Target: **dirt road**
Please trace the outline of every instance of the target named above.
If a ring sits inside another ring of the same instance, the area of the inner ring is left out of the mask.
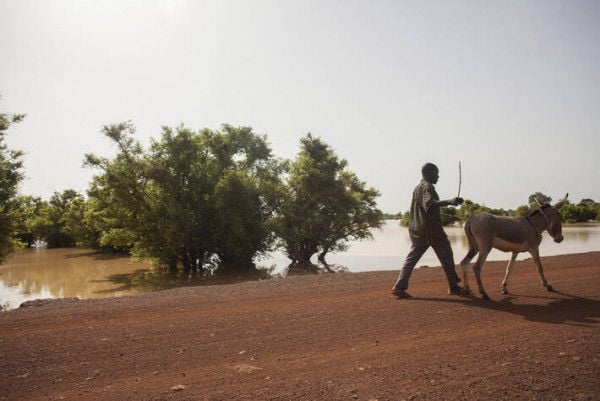
[[[505,263],[488,262],[483,273],[484,283],[493,301],[448,296],[441,268],[418,269],[413,275],[410,291],[416,298],[399,301],[389,294],[397,272],[386,272],[290,277],[285,279],[220,286],[184,288],[131,297],[80,301],[66,300],[0,313],[0,399],[131,400],[551,400],[600,400],[600,252],[544,258],[547,279],[558,292],[550,293],[543,290],[531,259],[518,263],[509,285],[510,295],[499,295]]]

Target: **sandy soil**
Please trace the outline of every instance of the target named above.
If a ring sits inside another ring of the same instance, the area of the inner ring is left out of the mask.
[[[413,275],[410,291],[416,298],[402,301],[389,294],[397,272],[383,272],[291,277],[275,281],[265,281],[219,286],[184,288],[131,297],[89,300],[62,300],[0,313],[0,399],[158,400],[600,400],[600,252],[543,258],[547,278],[558,292],[551,293],[542,288],[531,260],[519,261],[509,284],[510,295],[499,295],[505,263],[489,262],[483,270],[484,283],[492,301],[448,296],[441,268],[418,269]]]

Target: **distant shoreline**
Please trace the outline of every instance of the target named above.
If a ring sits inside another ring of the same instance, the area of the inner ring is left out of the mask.
[[[596,227],[600,226],[600,222],[582,222],[578,223],[563,223],[562,226],[563,228],[568,227]],[[445,228],[461,228],[464,226],[459,224],[460,225],[445,226]],[[396,221],[400,222],[400,219],[387,219],[384,221]],[[408,227],[402,226],[400,226],[406,228]]]

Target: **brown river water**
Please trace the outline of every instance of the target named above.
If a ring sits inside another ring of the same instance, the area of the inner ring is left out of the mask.
[[[6,309],[17,308],[22,302],[33,299],[78,297],[83,298],[117,297],[183,286],[232,283],[247,279],[278,277],[292,273],[287,270],[289,260],[280,252],[274,252],[256,262],[261,272],[249,278],[235,276],[194,278],[170,275],[165,272],[152,269],[151,264],[132,261],[129,257],[99,254],[87,249],[72,249],[28,249],[18,252],[0,267],[0,307]],[[374,240],[351,243],[347,252],[329,255],[328,263],[347,271],[355,272],[399,269],[410,246],[407,230],[399,226],[397,221],[387,221],[381,230],[373,230]],[[558,245],[545,235],[540,249],[542,256],[600,251],[600,226],[583,226],[579,227],[563,227],[564,241]],[[445,229],[453,247],[456,263],[466,254],[467,242],[461,227]],[[439,266],[433,251],[429,249],[417,266]],[[508,260],[509,254],[494,250],[488,260]],[[529,254],[520,254],[519,259],[529,258]]]

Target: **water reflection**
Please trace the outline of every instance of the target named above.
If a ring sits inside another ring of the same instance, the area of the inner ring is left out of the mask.
[[[111,275],[118,273],[127,273],[142,269],[149,269],[149,264],[132,262],[128,257],[94,253],[89,250],[71,249],[28,249],[17,253],[6,263],[0,269],[0,306],[9,303],[9,307],[15,307],[25,300],[41,298],[54,298],[73,297],[86,298],[105,297],[108,290],[114,296],[128,295],[133,292],[115,289],[115,285],[104,280]]]
[[[354,242],[345,253],[332,255],[328,260],[332,263],[349,267],[352,272],[379,270],[399,270],[410,248],[410,241],[406,227],[401,227],[395,219],[394,221],[387,221],[381,229],[373,231],[374,241]],[[561,244],[556,243],[544,233],[544,238],[540,247],[541,256],[548,256],[595,251],[600,251],[600,226],[587,225],[563,227],[563,234],[565,239]],[[468,243],[462,227],[452,227],[445,230],[451,243],[456,264],[462,259],[468,250]],[[440,264],[433,250],[429,248],[420,261],[418,266],[439,266]],[[495,249],[490,252],[487,260],[509,260],[510,254]],[[527,253],[520,253],[517,260],[522,260],[531,256]]]
[[[192,276],[181,271],[173,272],[167,269],[143,269],[128,273],[119,273],[108,276],[103,282],[110,283],[117,286],[100,292],[111,296],[114,291],[132,292],[136,293],[145,292],[150,292],[186,286],[195,286],[210,285],[229,284],[246,281],[254,281],[266,279],[270,279],[275,266],[270,268],[258,270],[258,269],[239,272],[218,271],[209,275]]]
[[[67,249],[28,249],[16,254],[0,268],[0,306],[17,307],[24,301],[33,299],[73,297],[90,298],[120,296],[184,286],[221,284],[251,280],[257,280],[296,274],[326,273],[326,269],[313,267],[309,269],[289,265],[289,260],[282,252],[276,252],[256,261],[261,269],[245,275],[223,273],[212,276],[194,277],[186,276],[182,273],[173,274],[165,270],[153,269],[146,263],[133,262],[127,257],[94,253],[89,250]],[[410,247],[410,241],[405,228],[399,226],[398,221],[387,221],[382,228],[374,231],[374,241],[353,242],[346,252],[328,256],[331,270],[355,272],[379,270],[398,270]],[[541,247],[541,256],[594,251],[600,251],[600,227],[596,226],[563,227],[564,240],[560,245],[545,237]],[[457,262],[465,255],[468,245],[461,227],[446,229],[452,245]],[[438,266],[439,262],[431,249],[420,260],[419,266]],[[509,254],[494,250],[487,260],[508,260]],[[520,254],[519,259],[529,258],[529,254]]]
[[[6,309],[18,307],[24,301],[43,298],[64,298],[77,297],[82,299],[89,298],[114,297],[154,291],[184,286],[224,284],[250,280],[270,279],[276,266],[242,273],[222,271],[212,275],[192,277],[181,272],[172,273],[166,269],[155,269],[148,263],[132,261],[128,256],[104,254],[84,249],[26,249],[17,253],[6,263],[0,267],[0,306]]]

